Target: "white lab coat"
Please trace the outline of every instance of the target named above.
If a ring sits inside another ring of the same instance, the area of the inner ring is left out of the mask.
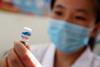
[[[55,51],[56,49],[54,45],[42,45],[38,46],[31,46],[32,53],[39,61],[43,66],[44,67],[53,67],[54,63],[54,59]],[[95,55],[91,52],[90,48],[88,48],[76,61],[71,67],[100,67],[100,57],[99,57]]]

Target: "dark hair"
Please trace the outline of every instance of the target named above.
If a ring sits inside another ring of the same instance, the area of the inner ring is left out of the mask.
[[[100,22],[100,0],[94,0],[94,1],[96,5],[96,9],[95,7],[96,11],[96,24]],[[50,6],[51,10],[52,10],[56,1],[57,0],[51,0],[51,5]]]
[[[96,40],[96,38],[91,36],[88,42],[89,46],[93,52],[95,46]]]
[[[100,23],[100,0],[94,0],[96,6],[95,11],[96,9],[96,24]],[[96,40],[96,38],[91,36],[88,43],[92,51],[93,51],[95,42]],[[57,0],[51,0],[51,5],[50,6],[51,10],[52,10],[56,1]],[[92,1],[93,0],[91,0],[91,1]]]
[[[50,8],[53,9],[54,5],[54,4],[56,0],[51,0],[51,3]]]

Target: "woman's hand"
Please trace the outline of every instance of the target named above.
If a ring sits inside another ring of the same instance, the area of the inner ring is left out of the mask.
[[[35,60],[32,60],[31,54],[32,55],[28,48],[22,43],[20,42],[15,42],[14,44],[14,48],[9,51],[7,55],[7,56],[0,60],[0,67],[37,67]]]

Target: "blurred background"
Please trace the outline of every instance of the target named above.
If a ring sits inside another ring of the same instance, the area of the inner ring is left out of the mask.
[[[50,0],[0,0],[0,56],[6,51],[13,46],[13,42],[16,40],[19,40],[20,38],[20,34],[24,27],[29,27],[33,29],[33,34],[30,40],[30,43],[33,44],[44,44],[49,43],[49,40],[47,32],[48,25],[47,21],[48,22],[49,17],[48,17],[50,10],[49,8]],[[96,37],[96,41],[95,46],[96,44],[94,52],[95,53],[99,55],[100,55],[100,34],[98,33]]]

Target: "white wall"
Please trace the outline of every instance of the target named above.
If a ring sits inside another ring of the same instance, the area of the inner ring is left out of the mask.
[[[33,29],[33,34],[31,38],[31,43],[33,44],[46,43],[50,40],[48,40],[47,32],[47,28],[48,22],[47,24],[48,18],[44,17],[35,17],[29,16],[18,14],[6,13],[0,12],[0,54],[1,54],[5,51],[12,47],[13,46],[13,42],[16,40],[19,40],[20,34],[20,33],[23,29],[24,26],[27,26]]]

